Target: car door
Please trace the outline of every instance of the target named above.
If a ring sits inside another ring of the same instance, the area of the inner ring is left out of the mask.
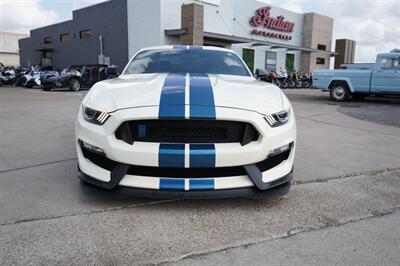
[[[382,57],[379,63],[373,71],[372,73],[371,86],[371,92],[384,93],[391,93],[400,94],[400,53],[398,56]]]

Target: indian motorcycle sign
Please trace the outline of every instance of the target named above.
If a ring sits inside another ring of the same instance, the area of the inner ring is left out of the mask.
[[[251,35],[257,35],[271,38],[275,38],[285,40],[291,40],[293,36],[291,36],[286,33],[292,33],[294,29],[295,24],[294,22],[286,21],[284,16],[272,17],[270,15],[271,7],[264,7],[257,10],[256,11],[254,16],[250,20],[250,25],[256,28],[251,31]],[[264,27],[261,30],[260,27]],[[273,29],[274,31],[268,31]],[[275,31],[279,31],[283,33],[281,33]]]

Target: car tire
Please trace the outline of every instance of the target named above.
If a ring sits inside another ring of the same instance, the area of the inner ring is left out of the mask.
[[[330,96],[331,100],[336,101],[346,101],[349,99],[350,93],[346,84],[342,83],[338,83],[333,85],[330,90]]]
[[[43,87],[43,89],[42,87],[43,91],[50,91],[50,87]]]
[[[71,79],[69,82],[69,86],[70,90],[75,91],[79,91],[81,87],[81,84],[79,80],[75,78]]]

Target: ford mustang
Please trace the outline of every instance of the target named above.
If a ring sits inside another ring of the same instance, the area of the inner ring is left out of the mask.
[[[132,58],[118,78],[99,82],[92,87],[83,99],[76,121],[76,144],[78,159],[78,177],[85,182],[113,193],[142,197],[163,198],[198,198],[280,196],[288,193],[293,177],[293,166],[296,143],[296,125],[294,111],[288,99],[277,86],[256,80],[241,58],[231,50],[215,47],[178,45],[154,47],[141,50]]]

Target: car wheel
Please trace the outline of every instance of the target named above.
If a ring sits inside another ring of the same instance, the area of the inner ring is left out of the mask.
[[[43,87],[42,89],[45,91],[50,91],[50,87]]]
[[[335,101],[347,101],[350,95],[349,91],[346,85],[342,84],[336,84],[331,88],[330,93],[330,98]]]
[[[304,81],[303,84],[304,89],[305,88],[309,88],[310,87],[310,83],[308,81]]]
[[[75,91],[79,91],[81,87],[80,81],[77,79],[71,79],[69,83],[69,86],[70,90]]]

